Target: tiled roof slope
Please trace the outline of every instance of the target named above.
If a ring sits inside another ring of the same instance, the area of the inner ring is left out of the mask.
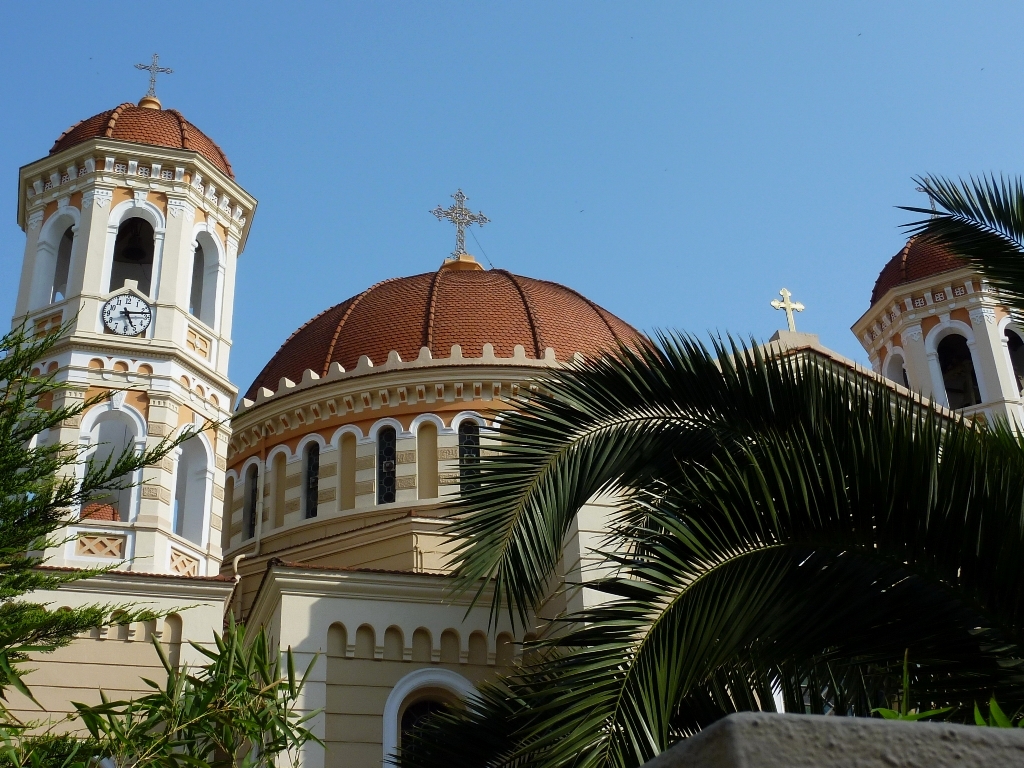
[[[131,103],[124,103],[115,108],[86,119],[72,126],[57,139],[50,151],[51,155],[93,138],[103,137],[130,142],[193,151],[203,156],[230,177],[235,178],[230,163],[219,146],[176,111],[141,107]]]
[[[883,268],[876,282],[871,295],[872,306],[892,288],[898,285],[915,281],[936,274],[964,267],[965,263],[952,253],[939,245],[919,237],[913,237],[907,243]]]
[[[480,358],[485,344],[490,343],[497,357],[513,357],[515,345],[522,345],[528,358],[541,359],[547,346],[553,348],[557,359],[565,361],[578,351],[586,356],[598,355],[641,336],[634,328],[573,290],[556,283],[514,275],[504,270],[454,270],[442,268],[435,272],[386,280],[316,316],[292,334],[253,382],[245,396],[253,400],[261,386],[275,391],[282,377],[298,382],[307,368],[323,377],[335,361],[350,371],[364,354],[376,365],[383,364],[393,349],[406,361],[415,360],[421,347],[428,347],[435,358],[449,357],[453,345],[460,344],[464,358]]]

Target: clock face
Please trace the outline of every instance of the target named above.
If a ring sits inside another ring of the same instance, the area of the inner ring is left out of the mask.
[[[103,306],[101,316],[105,327],[116,334],[127,336],[135,336],[141,334],[149,327],[152,317],[152,309],[144,300],[132,293],[123,293],[109,299]]]

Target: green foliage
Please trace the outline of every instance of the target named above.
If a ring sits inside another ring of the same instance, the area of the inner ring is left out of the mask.
[[[158,461],[193,433],[189,432],[138,453],[133,448],[102,461],[87,462],[83,446],[50,441],[64,421],[78,417],[106,396],[84,400],[64,399],[66,386],[49,375],[32,375],[34,365],[57,348],[67,328],[62,328],[41,337],[32,336],[23,325],[0,338],[0,565],[0,700],[9,686],[31,697],[22,679],[27,671],[23,665],[30,653],[46,653],[68,644],[77,633],[112,621],[126,623],[152,619],[156,614],[123,605],[100,605],[54,611],[42,604],[18,599],[35,590],[47,590],[100,573],[102,569],[61,572],[40,570],[42,559],[35,554],[60,541],[53,537],[67,524],[70,514],[91,499],[130,485],[132,472]],[[75,471],[81,468],[82,480],[75,479]]]
[[[1019,710],[1012,717],[1008,717],[999,706],[994,695],[989,702],[989,714],[987,718],[983,716],[976,702],[974,706],[974,720],[975,724],[981,726],[1005,728],[1020,727],[1024,727],[1024,718]]]
[[[320,742],[304,724],[320,712],[300,714],[295,709],[315,657],[301,677],[297,677],[294,660],[290,647],[283,655],[285,662],[282,670],[281,655],[272,647],[262,629],[247,639],[244,627],[231,623],[223,636],[215,636],[215,648],[190,644],[209,661],[197,669],[171,667],[158,642],[154,642],[167,672],[167,682],[144,681],[154,692],[133,701],[108,701],[105,696],[99,706],[76,705],[80,717],[91,737],[90,749],[114,760],[115,765],[136,768],[266,768],[285,764],[280,761],[290,757],[297,759],[298,749],[308,741]]]
[[[904,656],[903,676],[899,699],[899,710],[881,707],[875,708],[873,712],[879,714],[882,718],[890,720],[917,721],[930,719],[953,711],[952,707],[921,711],[910,710],[911,695],[909,667],[909,648]]]
[[[808,354],[789,355],[719,342],[710,349],[689,337],[666,336],[653,346],[551,372],[501,424],[498,445],[476,465],[479,483],[465,492],[448,531],[458,542],[454,561],[462,590],[491,579],[498,597],[492,608],[524,626],[550,591],[565,540],[582,505],[598,492],[615,491],[623,501],[600,553],[607,575],[587,585],[606,600],[551,622],[531,661],[466,705],[435,716],[403,742],[403,768],[474,765],[594,768],[635,766],[731,711],[775,709],[773,692],[780,691],[788,711],[866,715],[903,693],[902,711],[955,708],[962,713],[993,693],[1014,706],[1024,705],[1024,663],[1021,656],[1024,567],[1024,451],[1016,435],[999,426],[984,430],[938,412],[836,363]],[[900,669],[908,647],[916,660],[912,670]]]
[[[927,215],[925,219],[907,225],[908,231],[936,241],[963,258],[1004,292],[1001,298],[1019,315],[1024,313],[1024,183],[1020,178],[1010,179],[992,176],[953,181],[940,177],[926,176],[915,180],[935,204],[936,210],[903,206],[904,210]]]
[[[216,635],[213,649],[193,643],[192,647],[207,659],[198,667],[172,667],[158,642],[153,642],[167,673],[167,682],[143,681],[154,691],[133,701],[109,701],[101,691],[102,703],[95,706],[76,704],[77,714],[57,726],[74,729],[81,737],[55,734],[51,731],[29,736],[26,726],[6,726],[0,730],[0,768],[266,768],[296,765],[298,750],[309,741],[321,742],[304,725],[320,711],[302,715],[295,710],[314,659],[301,677],[297,676],[291,648],[281,655],[273,647],[262,630],[248,637],[243,627],[231,623],[223,636]]]

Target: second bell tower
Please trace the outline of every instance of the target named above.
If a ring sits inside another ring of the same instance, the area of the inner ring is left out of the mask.
[[[221,148],[175,110],[166,110],[151,93],[136,104],[126,103],[75,124],[57,139],[47,156],[20,169],[18,220],[27,237],[14,321],[41,332],[67,324],[71,331],[39,366],[69,384],[62,396],[81,399],[111,389],[115,394],[48,439],[79,444],[98,460],[129,445],[151,445],[191,424],[213,420],[225,425],[207,430],[183,444],[175,456],[133,478],[143,483],[99,500],[78,511],[66,543],[48,554],[52,565],[87,567],[118,561],[131,570],[201,576],[217,574],[221,557],[224,473],[228,431],[226,423],[237,393],[228,376],[236,264],[245,244],[256,202],[238,183]]]

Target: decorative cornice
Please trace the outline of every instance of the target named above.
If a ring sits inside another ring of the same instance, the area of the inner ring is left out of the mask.
[[[192,204],[185,199],[181,198],[168,198],[168,212],[173,218],[177,218],[184,214],[185,219],[190,223],[194,222],[196,209]]]
[[[494,356],[493,345],[483,344],[482,355],[478,358],[463,358],[460,345],[453,345],[449,358],[433,358],[428,347],[422,347],[416,359],[408,362],[402,360],[397,351],[392,350],[383,364],[377,367],[366,355],[361,356],[354,370],[347,371],[338,363],[331,363],[326,376],[322,377],[310,369],[305,370],[301,381],[297,383],[285,378],[280,379],[277,391],[262,388],[254,401],[243,398],[235,412],[239,415],[270,400],[332,381],[346,380],[390,371],[453,367],[500,365],[535,368],[553,368],[562,365],[556,359],[554,350],[549,347],[545,349],[541,359],[527,358],[523,346],[515,345],[513,357],[501,358]],[[580,359],[577,353],[572,359]]]
[[[92,205],[94,201],[99,208],[106,208],[113,198],[112,189],[91,189],[83,193],[82,202],[83,209],[89,209]]]
[[[996,314],[994,308],[987,306],[983,306],[970,311],[969,315],[973,324],[979,325],[983,322],[990,324],[996,323]]]

